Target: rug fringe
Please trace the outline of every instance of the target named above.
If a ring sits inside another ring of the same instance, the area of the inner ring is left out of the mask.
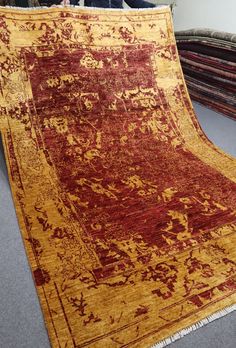
[[[230,313],[231,313],[236,310],[236,304],[233,305],[226,308],[215,313],[192,325],[186,328],[181,330],[173,335],[157,343],[150,347],[151,348],[163,348],[172,343],[182,338],[188,334],[220,318],[225,316]]]

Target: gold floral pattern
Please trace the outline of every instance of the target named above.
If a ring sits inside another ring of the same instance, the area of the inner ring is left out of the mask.
[[[204,318],[236,302],[236,161],[210,143],[202,132],[195,117],[182,75],[177,54],[169,9],[164,8],[142,11],[123,11],[58,8],[22,11],[11,9],[1,9],[0,16],[0,62],[1,66],[0,127],[9,168],[9,175],[19,222],[51,341],[53,347],[147,347]]]

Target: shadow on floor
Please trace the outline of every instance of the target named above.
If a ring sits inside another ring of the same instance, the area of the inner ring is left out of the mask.
[[[3,144],[2,139],[1,132],[0,134],[0,175],[3,175],[8,182],[9,183],[8,173],[7,169],[6,160],[4,152]]]

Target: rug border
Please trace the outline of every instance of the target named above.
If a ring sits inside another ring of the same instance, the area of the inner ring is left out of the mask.
[[[210,152],[217,152],[222,160],[224,157],[224,163],[228,162],[226,165],[230,167],[228,168],[218,166],[215,162],[206,157],[200,153],[193,151],[193,146],[191,137],[185,137],[185,140],[189,140],[188,146],[188,150],[194,154],[198,158],[207,165],[209,165],[223,175],[236,184],[236,171],[231,168],[230,162],[233,162],[233,165],[236,165],[236,157],[233,155],[227,152],[219,146],[217,145],[211,140],[209,138],[201,126],[194,108],[193,103],[194,99],[191,98],[190,94],[185,78],[182,66],[180,59],[179,51],[177,45],[177,41],[174,30],[174,26],[173,17],[171,13],[170,19],[172,28],[172,33],[173,37],[172,38],[176,46],[177,50],[177,60],[179,65],[181,76],[185,91],[191,110],[192,111],[188,110],[188,111],[192,125],[195,130],[198,137],[198,141],[202,139],[204,144],[208,147]],[[186,131],[182,134],[186,135]],[[183,126],[180,127],[184,128]]]
[[[163,348],[179,340],[189,334],[213,322],[228,315],[228,314],[232,313],[236,311],[236,304],[234,304],[226,307],[214,313],[199,321],[192,325],[187,327],[164,339],[151,346],[150,348]]]
[[[217,311],[192,325],[178,331],[174,334],[158,342],[149,348],[163,348],[192,332],[220,318],[225,316],[230,313],[236,311],[236,303]],[[24,223],[20,221],[21,219],[21,212],[18,212],[18,203],[13,192],[12,188],[14,184],[11,179],[10,168],[10,162],[8,158],[5,141],[6,130],[4,126],[0,132],[2,136],[2,140],[4,149],[4,154],[7,166],[8,172],[8,178],[10,183],[10,187],[18,222],[19,224],[21,235],[25,249],[25,253],[32,276],[34,282],[34,278],[32,272],[32,264],[29,259],[27,250],[25,246],[24,239],[21,227]],[[43,316],[46,331],[48,332],[49,339],[53,338],[52,337],[52,333],[49,334],[49,325],[51,326],[50,320],[46,320],[45,309],[46,308],[42,308],[41,299],[38,291],[38,287],[34,283],[37,293],[37,295]],[[207,137],[205,133],[202,129],[198,121],[197,121],[201,132],[207,141],[213,148],[213,150],[217,149],[219,152],[219,148]],[[187,95],[193,109],[191,98],[188,91],[185,80],[183,76],[182,67],[181,72],[183,80],[185,87],[185,91]],[[140,9],[129,10],[106,9],[109,11],[122,11],[123,13],[126,11],[140,11]],[[36,7],[38,8],[23,9],[29,12],[29,10],[48,9],[48,7]],[[75,6],[59,6],[58,5],[59,9],[64,8],[75,8]],[[220,149],[220,152],[226,157],[232,156]],[[80,7],[80,9],[83,8],[87,10],[90,9],[99,10],[99,8]],[[9,9],[23,10],[21,8],[13,7],[6,7]],[[196,115],[194,111],[195,121],[197,120]],[[231,158],[235,161],[235,156]],[[162,6],[166,8],[170,6]],[[0,10],[5,7],[1,7],[0,7]],[[142,10],[146,11],[146,9],[141,9]],[[173,21],[172,23],[172,29],[173,27]],[[179,62],[180,68],[181,66]],[[198,132],[197,128],[195,127]],[[179,60],[179,54],[178,57]]]

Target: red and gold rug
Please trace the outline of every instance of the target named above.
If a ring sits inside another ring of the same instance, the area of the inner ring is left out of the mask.
[[[22,11],[2,8],[0,12],[1,69],[0,124],[14,200],[27,254],[30,262],[52,346],[64,348],[78,347],[148,347],[157,343],[157,347],[162,347],[187,332],[233,309],[236,299],[236,161],[214,146],[203,134],[195,117],[182,75],[176,48],[169,9],[164,7],[159,9],[138,11],[71,9],[44,9]]]

